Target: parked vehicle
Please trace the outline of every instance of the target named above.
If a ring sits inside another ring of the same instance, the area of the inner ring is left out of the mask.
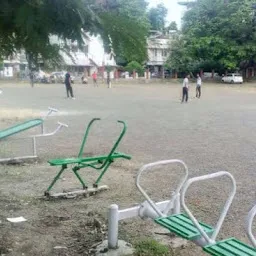
[[[230,73],[232,74],[228,74],[222,77],[221,81],[224,83],[232,83],[230,84],[238,83],[242,84],[243,82],[243,78],[240,74]]]
[[[43,70],[38,70],[40,71],[34,73],[34,82],[39,83],[50,83],[50,75],[48,73],[41,71]]]
[[[59,71],[61,72],[55,72],[51,73],[50,78],[51,83],[65,83],[65,76],[67,72],[63,71]],[[71,74],[71,83],[74,83],[74,78]]]

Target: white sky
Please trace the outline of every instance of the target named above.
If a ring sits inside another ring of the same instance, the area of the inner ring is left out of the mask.
[[[169,14],[168,12],[167,23],[168,23],[175,20],[180,28],[182,14],[183,14],[184,7],[183,7],[177,4],[178,0],[147,0],[149,3],[149,7],[152,7],[158,5],[156,4],[162,3],[168,8]]]

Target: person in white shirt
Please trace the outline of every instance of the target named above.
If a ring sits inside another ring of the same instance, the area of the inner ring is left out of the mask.
[[[196,97],[199,98],[201,97],[201,90],[202,80],[199,74],[197,74],[197,80],[196,93]]]
[[[181,103],[183,103],[185,99],[186,103],[188,100],[189,83],[189,75],[188,75],[184,78],[183,83],[182,95],[182,99]]]

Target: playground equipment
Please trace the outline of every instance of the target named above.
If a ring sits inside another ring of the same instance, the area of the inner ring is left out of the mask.
[[[110,206],[109,215],[108,245],[110,249],[117,248],[118,238],[118,221],[124,219],[135,216],[146,217],[153,219],[158,224],[178,236],[191,241],[203,248],[204,251],[215,256],[230,256],[234,255],[239,256],[256,256],[256,249],[245,244],[235,238],[231,238],[221,241],[216,240],[234,197],[236,192],[236,184],[235,180],[231,174],[223,171],[189,179],[185,182],[182,182],[173,195],[170,201],[154,203],[140,185],[140,177],[143,172],[153,166],[157,166],[157,163],[153,163],[142,167],[139,172],[136,179],[136,185],[139,190],[146,199],[146,202],[137,207],[137,213],[132,208],[119,211],[117,205]],[[185,197],[187,190],[191,184],[200,181],[215,179],[224,176],[228,177],[231,181],[232,185],[232,189],[221,213],[218,221],[215,227],[213,227],[197,220],[187,206],[185,202]],[[174,162],[181,163],[187,171],[186,165],[181,160],[171,160],[163,162],[165,164]],[[140,208],[144,208],[145,204],[147,210],[141,214]],[[180,210],[180,203],[185,212],[183,214]],[[168,213],[172,208],[173,212],[169,215]],[[255,215],[254,211],[251,216]]]
[[[142,194],[146,199],[143,203],[135,207],[130,208],[122,210],[119,210],[117,205],[111,205],[109,210],[108,225],[109,226],[108,233],[108,245],[110,249],[117,248],[118,238],[118,224],[120,220],[122,220],[134,217],[141,217],[142,219],[149,218],[154,219],[163,214],[167,214],[171,211],[175,214],[180,213],[180,193],[181,189],[186,181],[188,177],[188,169],[186,165],[183,161],[174,159],[175,160],[168,160],[160,161],[152,163],[145,165],[140,169],[136,179],[136,185],[139,189]],[[153,202],[148,195],[139,184],[142,173],[149,170],[154,167],[158,167],[167,165],[172,164],[178,164],[182,166],[184,174],[181,177],[180,182],[177,187],[175,191],[171,193],[172,195],[170,200],[163,201],[156,203]]]
[[[57,175],[54,178],[52,182],[48,188],[45,192],[45,196],[50,197],[58,198],[59,197],[63,197],[65,198],[71,196],[79,195],[83,194],[84,195],[88,194],[89,195],[107,189],[107,186],[98,186],[102,178],[107,171],[111,164],[117,159],[121,158],[130,160],[132,157],[123,153],[115,152],[118,146],[126,132],[127,127],[124,121],[118,121],[118,123],[122,124],[123,128],[117,140],[114,144],[108,155],[103,155],[91,157],[83,157],[84,147],[86,143],[89,132],[94,122],[102,119],[99,118],[92,119],[87,127],[77,158],[57,159],[48,161],[51,166],[61,166],[61,168]],[[51,190],[57,181],[63,173],[68,167],[68,165],[73,165],[72,171],[81,184],[83,189],[81,190],[60,193],[50,194]],[[79,170],[88,167],[100,172],[98,177],[94,183],[92,188],[88,188],[87,182],[82,179],[78,172]]]
[[[47,113],[43,118],[33,119],[8,128],[0,131],[0,140],[3,140],[8,138],[14,135],[33,128],[39,126],[41,127],[41,132],[40,134],[32,135],[28,136],[28,138],[32,138],[33,148],[33,155],[15,157],[13,158],[4,158],[0,159],[0,163],[5,163],[11,161],[23,160],[30,159],[34,159],[38,157],[37,155],[37,151],[36,138],[43,137],[47,137],[55,135],[58,131],[60,131],[62,127],[68,127],[68,125],[58,122],[58,126],[57,127],[53,132],[49,133],[45,133],[44,122],[46,118],[50,116],[53,112],[58,112],[58,110],[53,108],[49,107]]]
[[[247,235],[254,247],[256,248],[256,241],[255,237],[252,232],[252,228],[253,220],[256,215],[256,204],[251,210],[248,215],[247,217],[246,224]]]

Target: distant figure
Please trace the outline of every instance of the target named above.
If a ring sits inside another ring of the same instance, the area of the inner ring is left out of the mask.
[[[33,71],[30,71],[29,75],[31,87],[33,88],[34,86],[34,75]]]
[[[111,83],[110,72],[107,72],[107,82],[108,88],[111,88]]]
[[[189,75],[188,75],[184,78],[183,83],[182,95],[182,99],[181,103],[183,103],[185,99],[186,103],[188,100],[189,83]]]
[[[199,98],[201,97],[201,90],[202,80],[199,74],[197,74],[197,78],[196,93],[196,97]]]
[[[97,75],[96,71],[95,71],[92,76],[93,80],[94,86],[98,86],[97,79]]]
[[[81,79],[82,80],[82,84],[87,84],[88,82],[87,78],[84,74]]]
[[[67,72],[65,76],[65,87],[66,85],[67,98],[69,98],[69,94],[73,100],[74,98],[75,100],[73,93],[73,89],[71,85],[71,76],[69,72]]]

